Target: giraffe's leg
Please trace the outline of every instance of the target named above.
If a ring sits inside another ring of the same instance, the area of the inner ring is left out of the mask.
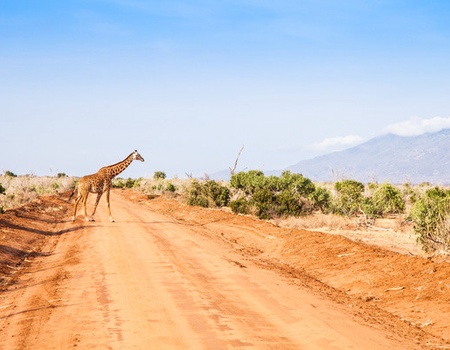
[[[111,222],[115,222],[115,221],[112,216],[111,214],[110,201],[110,189],[109,187],[106,193],[106,197],[107,205],[109,213],[110,219]]]
[[[86,221],[90,221],[90,220],[87,214],[87,210],[86,205],[89,193],[89,192],[85,193],[82,193],[82,198],[83,208],[85,219]]]
[[[97,207],[101,197],[103,193],[104,192],[99,192],[97,195],[96,201],[95,203],[93,212],[91,217],[91,221],[94,221],[94,217],[96,210]]]
[[[78,204],[82,197],[80,193],[78,193],[77,197],[74,203],[74,207],[72,221],[73,222],[75,221],[77,209]]]

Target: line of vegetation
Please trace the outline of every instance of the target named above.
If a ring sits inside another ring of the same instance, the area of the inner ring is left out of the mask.
[[[400,216],[406,221],[412,223],[416,235],[424,250],[430,252],[441,251],[450,252],[450,190],[426,184],[419,186],[370,183],[366,185],[360,182],[348,179],[332,183],[317,184],[302,175],[285,171],[279,176],[265,176],[263,172],[255,170],[240,172],[232,175],[230,181],[215,181],[207,178],[180,180],[176,178],[169,180],[163,171],[156,171],[152,178],[116,178],[111,185],[116,188],[130,188],[153,196],[162,194],[183,198],[187,204],[210,208],[229,207],[232,212],[239,214],[254,215],[262,219],[271,219],[306,216],[316,213],[330,214],[372,222],[376,219],[392,216]],[[66,192],[74,187],[77,179],[61,173],[53,177],[19,176],[7,170],[0,178],[0,214],[6,209],[19,206],[40,196]]]
[[[270,219],[293,216],[305,216],[317,212],[340,215],[348,217],[360,217],[368,222],[372,222],[376,219],[396,215],[403,215],[406,221],[412,222],[417,239],[425,250],[430,252],[450,250],[450,191],[436,187],[421,191],[420,185],[415,191],[409,184],[402,185],[402,190],[392,184],[386,183],[382,184],[370,183],[366,186],[362,183],[354,180],[344,180],[322,186],[315,184],[309,179],[300,174],[294,174],[288,171],[284,172],[279,176],[266,176],[260,171],[253,170],[233,174],[228,186],[217,184],[210,180],[203,182],[194,181],[185,193],[188,204],[209,207],[229,206],[234,213],[255,215],[262,219]],[[222,188],[229,188],[229,191],[211,191],[210,188]],[[427,183],[423,186],[429,187]]]

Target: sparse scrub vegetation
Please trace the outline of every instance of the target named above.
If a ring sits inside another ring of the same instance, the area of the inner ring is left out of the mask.
[[[2,184],[3,194],[0,198],[0,206],[3,210],[19,206],[33,200],[42,195],[49,195],[66,192],[74,187],[75,179],[70,177],[51,177],[47,176],[43,177],[31,176],[18,176],[10,172],[9,173],[4,175],[0,177],[0,181]]]
[[[436,187],[426,191],[422,197],[416,201],[411,211],[411,215],[414,225],[414,230],[418,236],[418,240],[422,245],[425,251],[449,251],[450,245],[450,190]]]
[[[117,178],[112,181],[112,187],[115,188],[133,188],[138,187],[140,183],[142,180],[142,178],[134,179],[130,178],[126,179],[121,178]]]
[[[139,182],[136,182],[131,188],[149,195],[156,195],[169,194],[173,196],[176,196],[185,192],[185,190],[189,185],[192,180],[180,180],[175,178],[168,180],[165,176],[165,172],[163,176],[154,176],[151,178],[140,178]]]
[[[365,185],[355,180],[344,180],[334,183],[316,184],[302,175],[287,171],[278,176],[265,176],[262,171],[252,170],[233,174],[229,182],[190,178],[185,180],[175,178],[168,180],[164,171],[158,171],[150,178],[127,179],[119,178],[113,180],[113,187],[131,189],[151,195],[167,195],[180,198],[190,205],[214,208],[229,207],[232,212],[239,214],[250,214],[266,220],[299,222],[300,227],[329,230],[333,228],[340,230],[344,227],[358,226],[362,219],[370,219],[372,225],[374,220],[388,217],[397,220],[397,226],[409,225],[411,232],[415,232],[418,241],[426,252],[442,251],[449,252],[450,246],[450,190],[442,187],[433,187],[429,184],[412,185],[408,183],[400,185],[370,183]],[[60,172],[55,177],[19,176],[7,170],[0,178],[0,214],[6,209],[18,206],[35,199],[39,196],[66,192],[74,187],[77,179]]]

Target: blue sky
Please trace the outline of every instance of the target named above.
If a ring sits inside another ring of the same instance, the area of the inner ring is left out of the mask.
[[[97,171],[102,166],[117,162],[137,148],[147,162],[133,164],[122,175],[151,177],[156,170],[164,171],[170,176],[203,176],[232,166],[239,149],[245,145],[237,169],[283,169],[302,160],[357,144],[388,132],[409,136],[450,127],[450,1],[284,1],[221,1],[67,0],[63,1],[3,0],[0,4],[0,117],[1,124],[0,171],[10,170],[18,174],[54,175],[59,172],[79,176]]]

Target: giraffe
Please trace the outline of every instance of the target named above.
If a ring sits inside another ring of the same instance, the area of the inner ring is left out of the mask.
[[[144,160],[140,154],[135,150],[126,158],[122,161],[112,165],[103,167],[94,174],[83,176],[79,181],[76,188],[70,197],[72,197],[76,190],[78,190],[77,198],[74,203],[74,208],[72,221],[75,221],[78,203],[82,199],[83,208],[86,221],[94,221],[94,215],[100,199],[103,193],[106,192],[106,199],[111,223],[115,221],[114,220],[111,215],[110,200],[110,190],[112,179],[123,171],[131,164],[133,160],[139,160],[143,162]],[[86,204],[89,193],[97,193],[97,196],[93,212],[91,218],[88,217],[86,209]]]

